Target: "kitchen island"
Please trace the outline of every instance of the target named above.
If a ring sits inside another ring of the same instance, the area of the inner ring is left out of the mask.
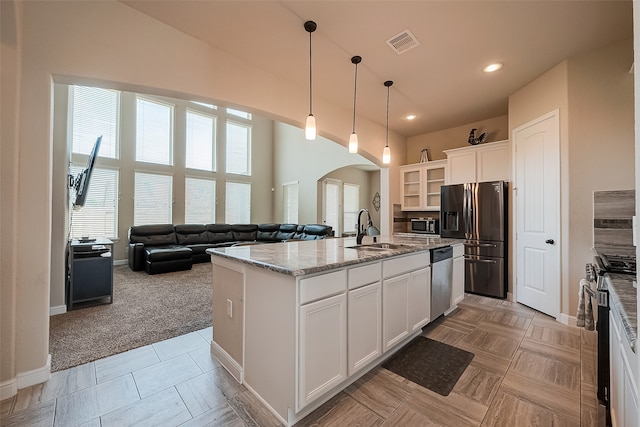
[[[250,390],[286,425],[292,425],[387,358],[419,334],[430,320],[430,298],[431,282],[430,249],[454,245],[454,257],[462,257],[462,242],[456,239],[393,237],[380,238],[376,245],[366,236],[366,245],[356,245],[356,238],[334,238],[321,240],[238,246],[208,250],[213,266],[213,340],[211,345],[212,353],[233,376]],[[452,306],[462,298],[460,287],[453,287]]]

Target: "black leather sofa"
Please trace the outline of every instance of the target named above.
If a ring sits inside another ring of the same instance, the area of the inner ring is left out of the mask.
[[[268,224],[160,224],[133,226],[129,230],[129,247],[128,260],[130,268],[135,271],[145,270],[148,274],[152,274],[191,269],[194,263],[208,262],[211,258],[205,251],[210,248],[240,245],[281,242],[289,240],[317,240],[332,236],[333,231],[331,226],[316,224],[301,225],[268,223]]]

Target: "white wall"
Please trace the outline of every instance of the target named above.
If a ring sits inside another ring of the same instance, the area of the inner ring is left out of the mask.
[[[308,96],[306,87],[297,87],[239,59],[171,28],[115,1],[87,2],[66,1],[46,2],[15,2],[7,0],[2,2],[2,69],[3,73],[2,162],[3,201],[14,201],[8,211],[3,203],[3,223],[10,224],[2,240],[3,259],[2,282],[10,291],[2,300],[2,331],[10,337],[15,334],[15,347],[3,337],[1,350],[9,355],[1,359],[0,382],[3,391],[15,387],[17,373],[30,373],[22,378],[22,386],[42,380],[33,373],[47,372],[49,296],[52,248],[64,248],[64,241],[52,240],[52,230],[65,224],[52,223],[52,101],[53,83],[103,85],[116,89],[207,101],[238,106],[300,127],[306,116]],[[349,134],[341,135],[342,131],[351,127],[351,112],[318,99],[315,105],[322,135],[345,145]],[[363,155],[379,165],[384,144],[385,128],[359,118],[359,133]],[[404,138],[390,133],[390,145],[394,153],[392,168],[397,176],[397,166],[404,157]],[[382,200],[390,204],[400,197],[396,195]],[[4,111],[15,112],[13,116],[5,115]]]

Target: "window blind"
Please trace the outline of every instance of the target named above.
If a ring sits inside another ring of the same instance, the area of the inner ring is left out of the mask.
[[[357,216],[359,211],[359,186],[357,185],[344,183],[343,188],[343,227],[345,232],[356,231]]]
[[[172,140],[173,106],[156,102],[142,98],[137,98],[136,123],[136,161],[168,165],[172,165]]]
[[[113,239],[118,237],[117,231],[118,219],[118,188],[119,174],[117,169],[96,168],[93,171],[87,196],[84,206],[80,210],[71,210],[71,238],[79,238],[83,236],[102,237]],[[75,176],[85,168],[79,165],[72,165],[69,172]]]
[[[200,223],[202,224],[215,223],[215,180],[211,180],[186,177],[185,180],[185,223],[193,224]]]
[[[341,234],[340,225],[339,221],[341,212],[340,205],[340,181],[330,180],[324,180],[325,216],[324,220],[326,225],[332,226],[335,231],[335,235],[338,236]]]
[[[187,111],[186,116],[186,168],[210,171],[215,171],[215,160],[214,156],[215,150],[215,125],[216,121],[214,117],[192,111]]]
[[[80,86],[72,86],[71,89],[73,93],[71,105],[72,127],[72,153],[89,155],[98,136],[103,136],[99,153],[99,157],[117,158],[119,112],[120,100],[120,92],[106,89]]]
[[[251,137],[251,127],[243,124],[228,121],[226,127],[226,172],[229,173],[243,175],[251,175],[250,163]]]
[[[251,185],[247,183],[232,182],[226,181],[225,222],[231,224],[246,224],[250,223],[251,202]]]
[[[172,175],[166,175],[136,172],[135,177],[134,202],[134,225],[155,224],[165,224],[172,223]]]
[[[283,210],[285,223],[298,224],[298,203],[299,205],[298,192],[299,187],[298,183],[293,183],[291,184],[285,184],[283,187],[283,198],[284,206]]]

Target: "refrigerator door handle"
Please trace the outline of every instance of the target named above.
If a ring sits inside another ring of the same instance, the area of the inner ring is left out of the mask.
[[[497,246],[496,244],[480,243],[473,243],[465,242],[463,243],[465,246],[484,247],[491,247],[496,248]]]
[[[490,263],[495,264],[498,262],[494,260],[483,259],[479,259],[467,257],[465,255],[464,260],[467,261],[479,263]]]
[[[465,238],[468,239],[470,238],[470,229],[469,206],[470,201],[469,198],[469,189],[468,184],[464,184],[463,207],[463,213],[462,217],[464,222],[465,228]]]

